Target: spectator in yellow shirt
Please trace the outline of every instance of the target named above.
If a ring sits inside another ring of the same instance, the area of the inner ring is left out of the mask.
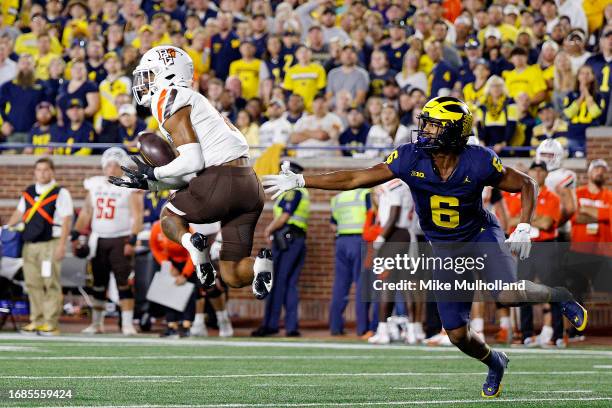
[[[62,45],[66,48],[68,48],[75,38],[86,38],[88,31],[87,14],[89,10],[87,3],[83,0],[71,0],[67,3],[66,9],[69,15],[62,36]]]
[[[248,39],[241,44],[239,49],[241,56],[241,58],[231,63],[229,69],[229,76],[236,76],[240,79],[242,88],[242,97],[247,100],[252,98],[258,96],[259,92],[260,78],[260,74],[262,67],[262,61],[255,57],[256,47],[252,39]]]
[[[304,45],[300,45],[296,52],[297,64],[286,70],[283,86],[286,90],[302,96],[306,109],[310,112],[312,108],[312,103],[315,96],[321,90],[325,89],[327,81],[325,70],[319,64],[311,63],[311,52],[309,48]]]
[[[30,26],[31,32],[19,35],[16,39],[14,49],[15,53],[20,54],[27,53],[37,57],[38,53],[38,36],[46,32],[46,20],[42,14],[34,14],[31,18]],[[50,37],[51,42],[50,47],[51,52],[61,55],[63,50],[62,46],[56,37]]]
[[[131,82],[129,78],[124,75],[121,61],[116,53],[110,52],[104,55],[104,68],[107,73],[107,77],[99,84],[100,102],[100,113],[102,121],[99,130],[103,129],[109,125],[109,122],[116,122],[118,119],[118,108],[116,102],[117,95],[123,94],[131,92]]]
[[[252,120],[252,116],[248,111],[243,109],[238,112],[236,119],[236,125],[242,134],[244,135],[247,142],[250,147],[259,146],[259,125]]]
[[[498,29],[501,34],[502,41],[511,41],[514,43],[516,40],[517,34],[517,30],[514,26],[507,24],[503,22],[503,8],[499,5],[495,4],[488,7],[489,25],[483,29],[480,30],[478,34],[478,38],[481,43],[483,43],[485,39],[486,35],[486,31],[492,28]]]
[[[514,98],[524,91],[529,96],[532,106],[537,105],[546,99],[546,93],[547,87],[541,70],[538,65],[527,65],[528,57],[527,51],[523,48],[515,47],[510,54],[511,63],[516,67],[510,71],[504,71],[502,75],[505,81],[509,96]]]
[[[35,62],[36,66],[35,71],[35,77],[40,80],[44,81],[49,79],[49,66],[52,60],[59,57],[61,55],[51,52],[51,36],[46,33],[42,33],[38,35],[37,43],[38,45],[38,52],[35,58]]]

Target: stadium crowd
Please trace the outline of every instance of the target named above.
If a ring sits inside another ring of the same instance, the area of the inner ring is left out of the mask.
[[[587,127],[612,124],[609,106],[612,52],[612,4],[608,1],[551,0],[509,1],[455,0],[349,0],[335,2],[328,0],[270,2],[254,0],[123,1],[26,1],[4,1],[0,39],[0,91],[1,141],[12,151],[26,154],[83,155],[102,153],[108,144],[123,144],[127,151],[136,152],[136,136],[143,130],[156,131],[157,123],[148,110],[132,103],[131,74],[143,53],[157,45],[175,45],[186,49],[195,64],[194,85],[223,115],[240,129],[250,146],[264,148],[277,144],[297,146],[296,157],[331,156],[382,157],[396,146],[411,141],[419,112],[429,98],[451,94],[466,101],[475,114],[474,143],[483,143],[504,156],[534,156],[536,148],[552,138],[572,157],[585,157]],[[611,242],[609,210],[612,198],[602,183],[608,170],[606,162],[592,161],[587,185],[580,187],[578,207],[568,208],[564,189],[574,189],[568,183],[544,189],[547,173],[560,169],[560,160],[553,168],[539,162],[526,169],[541,184],[544,203],[537,222],[544,242],[564,235],[560,228],[569,218],[575,221],[565,235],[579,241]],[[398,230],[404,230],[408,239],[419,240],[418,226],[395,219],[385,228],[386,221],[410,212],[410,200],[382,188],[347,200],[344,206],[359,205],[361,229],[342,230],[342,219],[335,219],[335,233],[374,242],[377,249]],[[332,335],[345,333],[342,316],[354,274],[337,266],[330,320]],[[292,223],[303,209],[299,200],[309,200],[306,191],[276,203],[282,223],[268,225],[267,234],[289,224],[304,241],[308,223]],[[489,190],[485,199],[510,234],[517,221],[517,197]],[[382,343],[392,340],[391,324],[385,336],[385,319],[392,309],[371,320],[358,310],[358,333]],[[143,222],[154,228],[168,193],[146,192],[144,199]],[[281,305],[267,306],[265,324],[252,334],[261,336],[277,332]],[[541,344],[562,344],[563,334],[553,311]],[[183,252],[171,269],[182,282],[195,279]],[[501,341],[510,341],[510,314],[501,311]],[[202,310],[194,296],[190,320],[202,327]],[[57,330],[58,311],[46,320],[44,332],[53,335]],[[153,254],[160,264],[181,248],[170,248]],[[170,334],[182,330],[171,311],[167,316]],[[427,312],[413,312],[410,323],[424,322]],[[518,341],[527,344],[536,340],[526,328]],[[217,307],[219,322],[227,322],[224,303]],[[41,321],[33,321],[28,330],[40,332]],[[299,336],[296,315],[289,333]],[[57,231],[55,238],[68,239],[68,231]],[[370,238],[368,223],[378,227]],[[421,336],[420,326],[413,327],[413,335]],[[435,323],[426,325],[432,338]],[[482,316],[474,329],[482,332]],[[95,326],[103,314],[94,315]],[[444,343],[443,333],[434,342]],[[284,284],[298,281],[295,275]],[[132,320],[128,313],[124,327]],[[21,216],[27,207],[21,203]],[[384,323],[377,332],[377,321]]]
[[[131,93],[131,74],[142,54],[153,46],[169,44],[185,48],[195,63],[194,86],[243,132],[250,145],[266,147],[277,142],[305,147],[342,146],[346,149],[324,151],[329,155],[383,156],[385,148],[409,141],[417,114],[428,98],[448,94],[464,99],[476,114],[475,132],[480,142],[505,155],[529,155],[529,148],[550,137],[560,140],[572,156],[584,156],[586,127],[612,122],[608,103],[610,92],[610,59],[612,55],[612,6],[609,1],[551,0],[512,0],[500,1],[466,0],[350,0],[272,1],[211,0],[45,1],[4,1],[0,33],[0,89],[1,141],[33,144],[24,153],[92,154],[92,148],[69,148],[72,143],[121,143],[134,150],[134,137],[143,129],[155,130],[157,125],[144,108],[133,109]],[[67,144],[60,148],[36,147],[51,142]],[[312,156],[319,153],[315,150],[300,150],[297,155]],[[363,150],[363,145],[381,148],[377,150]]]

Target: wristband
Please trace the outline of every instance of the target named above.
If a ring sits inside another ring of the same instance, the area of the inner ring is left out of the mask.
[[[134,246],[136,244],[137,240],[137,235],[135,234],[131,234],[128,239],[127,243],[130,245]]]
[[[71,242],[77,241],[80,235],[81,235],[78,231],[74,230],[73,229],[70,233],[70,238]]]

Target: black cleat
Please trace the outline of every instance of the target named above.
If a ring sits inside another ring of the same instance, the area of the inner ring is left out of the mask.
[[[216,271],[213,265],[209,263],[200,264],[196,266],[196,273],[199,280],[202,286],[206,289],[213,287],[215,285],[216,277]]]
[[[251,333],[251,337],[264,337],[273,335],[278,333],[280,331],[277,329],[273,329],[263,326],[262,326],[255,330]]]
[[[270,249],[262,248],[259,252],[255,261],[254,268],[254,279],[252,283],[252,290],[255,296],[259,300],[261,300],[268,296],[272,288],[273,272],[273,267],[272,254]]]
[[[200,233],[195,233],[191,234],[190,240],[192,244],[198,251],[203,252],[206,248],[208,245],[208,241],[206,236]]]

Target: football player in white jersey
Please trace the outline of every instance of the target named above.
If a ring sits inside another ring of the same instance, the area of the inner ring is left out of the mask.
[[[111,176],[121,176],[123,172],[121,166],[126,164],[129,160],[127,152],[114,146],[103,153],[101,161],[104,175],[91,177],[84,180],[84,186],[87,191],[84,205],[77,219],[72,237],[74,241],[82,231],[91,225],[90,247],[92,259],[91,264],[93,275],[93,312],[91,325],[82,331],[83,333],[92,334],[104,332],[104,308],[111,269],[116,279],[122,311],[122,334],[127,335],[135,335],[136,331],[133,325],[134,295],[128,279],[133,269],[133,255],[138,233],[142,230],[143,220],[143,197],[141,192],[125,189],[112,184],[107,179]]]
[[[577,178],[575,172],[562,167],[563,159],[565,155],[565,151],[560,142],[554,139],[547,139],[542,142],[536,150],[536,162],[543,162],[547,165],[548,175],[545,180],[545,185],[549,190],[554,192],[559,196],[561,203],[561,219],[559,223],[559,240],[566,242],[570,240],[571,226],[570,220],[576,210],[577,206],[576,190]],[[557,304],[550,304],[551,313],[546,313],[544,317],[543,327],[541,333],[537,336],[536,345],[546,345],[551,342],[553,337],[558,338],[562,338],[562,320]],[[553,318],[555,321],[555,330],[553,330]]]
[[[135,188],[180,188],[169,200],[161,215],[162,229],[168,238],[183,245],[189,252],[195,266],[197,275],[205,288],[214,285],[216,271],[210,262],[209,245],[204,234],[188,232],[188,223],[202,224],[221,221],[223,240],[219,263],[222,278],[230,287],[242,287],[252,283],[253,294],[259,299],[266,297],[272,286],[272,259],[269,249],[262,249],[254,260],[251,256],[254,230],[262,210],[265,198],[261,183],[249,163],[249,149],[245,138],[232,123],[218,112],[204,96],[192,90],[193,62],[184,50],[171,46],[158,46],[145,53],[134,71],[133,92],[138,104],[150,107],[153,116],[157,119],[161,133],[180,153],[169,164],[154,168],[138,159],[134,159],[139,169],[123,168],[130,180],[112,179],[115,184]],[[188,180],[188,184],[177,184],[173,180],[182,179]]]
[[[372,245],[377,251],[376,257],[394,258],[398,254],[409,252],[410,248],[410,242],[416,239],[412,230],[416,221],[416,216],[414,212],[414,203],[408,186],[399,179],[394,179],[377,187],[376,192],[378,196],[378,217],[383,229]],[[398,299],[395,292],[383,292],[379,307],[379,322],[375,335],[369,338],[368,342],[372,344],[387,344],[394,340],[398,340],[400,336],[397,327],[398,323],[405,329],[406,343],[415,344],[417,340],[416,335],[416,328],[414,324],[415,307],[409,307],[408,302],[405,302],[409,318],[401,316],[394,319],[392,315],[393,309]],[[420,307],[423,302],[418,302]]]

